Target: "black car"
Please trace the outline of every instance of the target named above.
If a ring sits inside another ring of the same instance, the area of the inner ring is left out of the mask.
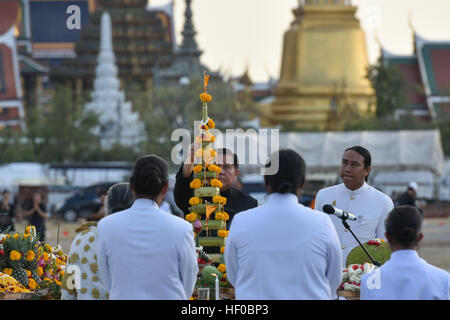
[[[116,184],[116,182],[109,182],[92,185],[79,190],[74,193],[74,195],[66,199],[62,207],[57,210],[58,213],[65,221],[72,222],[76,221],[79,217],[85,218],[89,217],[91,214],[96,212],[99,208],[101,204],[100,201],[100,194],[107,191],[112,185]]]

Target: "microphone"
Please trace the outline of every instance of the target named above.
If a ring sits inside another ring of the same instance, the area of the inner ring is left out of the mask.
[[[350,213],[337,208],[329,204],[327,204],[322,207],[323,212],[324,212],[328,214],[332,214],[344,220],[350,220],[354,221],[357,220],[357,217]]]

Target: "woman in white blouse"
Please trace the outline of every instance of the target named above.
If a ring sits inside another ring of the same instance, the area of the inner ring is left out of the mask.
[[[386,231],[385,235],[390,245],[392,253],[389,261],[375,271],[364,276],[361,281],[361,300],[449,300],[450,294],[450,274],[445,271],[427,263],[424,259],[420,258],[416,250],[418,243],[422,240],[423,236],[421,230],[423,218],[420,212],[417,208],[410,206],[400,206],[393,209],[386,220]]]
[[[76,231],[78,233],[72,243],[69,254],[68,263],[66,269],[67,271],[63,279],[62,294],[62,300],[86,300],[101,299],[99,300],[110,299],[102,283],[98,271],[97,254],[97,247],[96,243],[97,235],[97,222],[88,222],[79,227]],[[106,198],[106,211],[108,215],[120,211],[127,209],[132,205],[133,200],[133,196],[128,183],[123,182],[116,184],[109,189]],[[79,286],[77,289],[75,277],[79,277]]]

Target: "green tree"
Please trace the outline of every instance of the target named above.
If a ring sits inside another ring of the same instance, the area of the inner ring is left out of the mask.
[[[404,86],[403,80],[396,67],[384,65],[382,57],[380,57],[375,65],[369,67],[367,73],[367,77],[370,81],[375,91],[377,101],[376,118],[385,118],[392,115],[395,109],[405,107],[406,101],[405,87]]]

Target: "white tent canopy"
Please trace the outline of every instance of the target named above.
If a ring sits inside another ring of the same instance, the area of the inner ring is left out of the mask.
[[[439,130],[406,130],[404,131],[370,131],[336,132],[297,132],[279,133],[279,149],[289,148],[299,153],[304,159],[307,165],[308,172],[313,173],[338,172],[344,150],[350,147],[358,145],[363,146],[371,152],[373,171],[387,171],[422,170],[431,172],[437,176],[443,175],[445,163]],[[230,148],[229,140],[233,140],[241,164],[255,164],[247,161],[253,156],[273,152],[274,150],[268,147],[270,143],[270,138],[265,140],[258,138],[258,131],[254,131],[254,136],[248,131],[236,134],[226,135],[226,139],[221,135],[217,136],[216,148],[225,146]],[[245,144],[239,146],[238,139],[246,139]],[[263,165],[265,159],[258,159],[258,166]],[[250,169],[257,166],[249,166]]]
[[[280,133],[280,148],[290,148],[298,152],[305,159],[308,169],[324,171],[338,170],[344,150],[350,147],[358,145],[362,146],[370,151],[372,159],[372,169],[378,171],[426,170],[438,175],[443,175],[445,162],[439,130],[406,130],[404,131],[371,131],[349,132],[303,133]]]

